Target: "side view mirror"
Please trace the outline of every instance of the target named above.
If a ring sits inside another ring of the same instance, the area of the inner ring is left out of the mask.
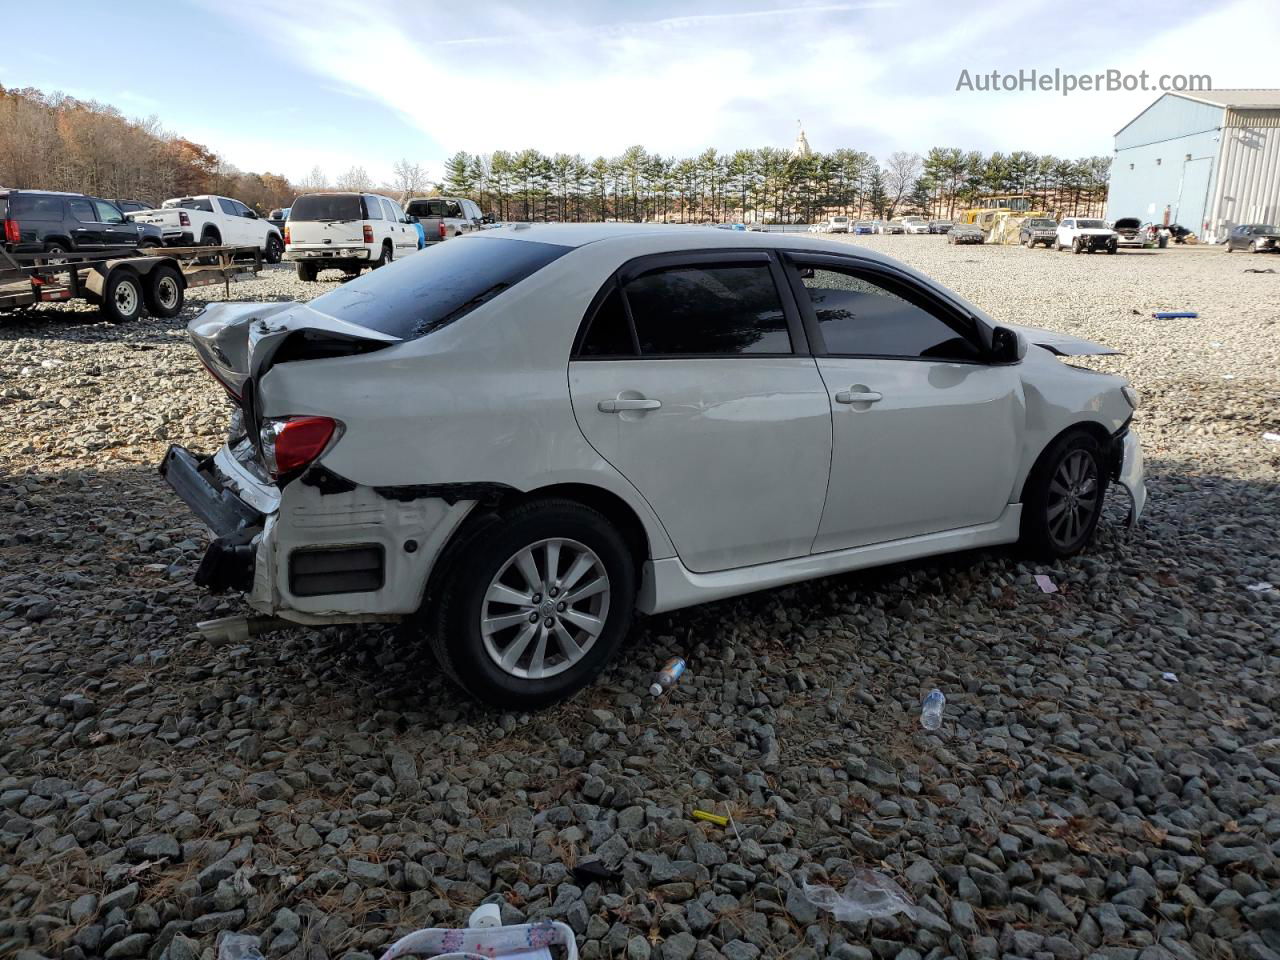
[[[997,327],[992,331],[991,352],[991,359],[997,363],[1015,363],[1021,361],[1026,355],[1026,344],[1022,337],[1014,330],[1003,327]]]
[[[255,211],[250,209],[246,211],[246,217],[250,219],[258,219],[258,216]]]
[[[419,217],[412,215],[407,215],[404,222],[412,224],[415,224],[419,222]]]

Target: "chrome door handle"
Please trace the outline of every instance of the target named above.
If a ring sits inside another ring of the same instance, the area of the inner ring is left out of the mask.
[[[881,393],[872,391],[847,391],[838,392],[835,396],[835,400],[840,403],[844,404],[865,403],[871,403],[879,401],[883,398]]]
[[[598,401],[597,407],[600,412],[615,413],[626,411],[640,411],[660,409],[661,401],[654,399],[615,399]]]

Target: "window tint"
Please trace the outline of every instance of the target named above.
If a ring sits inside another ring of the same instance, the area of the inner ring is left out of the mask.
[[[383,198],[381,202],[385,218],[394,222],[399,222],[403,217],[403,213],[389,200]]]
[[[642,355],[790,354],[792,347],[782,306],[768,263],[750,265],[677,267],[655,271],[627,283],[625,290]]]
[[[174,201],[167,201],[162,205],[167,208],[174,207],[212,213],[214,210],[211,201],[207,198],[184,198]]]
[[[322,313],[403,339],[422,337],[450,324],[498,296],[572,249],[556,244],[477,236],[441,244],[426,254],[406,258],[347,283],[311,302],[311,306]]]
[[[446,205],[447,213],[447,217],[460,218],[463,216],[460,205],[454,201],[448,201]]]
[[[93,205],[88,199],[80,198],[68,199],[68,205],[71,215],[80,222],[85,223],[97,222],[98,217]]]
[[[409,202],[408,213],[424,218],[444,216],[444,206],[443,201],[436,199],[419,199]]]
[[[362,204],[360,196],[355,194],[314,194],[297,198],[290,209],[289,217],[290,221],[335,221],[358,220],[363,218]]]
[[[98,214],[98,220],[103,223],[116,224],[123,222],[123,215],[111,204],[103,200],[94,199],[93,202]]]
[[[580,349],[580,356],[635,356],[635,347],[619,289],[615,284],[597,309]]]
[[[822,268],[802,269],[801,276],[817,318],[827,353],[841,355],[974,360],[980,357],[978,349],[931,312],[874,281],[850,271]]]
[[[374,220],[380,220],[384,219],[384,213],[378,198],[370,196],[364,196],[366,215],[365,219]]]
[[[10,215],[16,219],[47,220],[61,220],[63,216],[63,200],[59,197],[38,195],[18,194],[10,196]]]

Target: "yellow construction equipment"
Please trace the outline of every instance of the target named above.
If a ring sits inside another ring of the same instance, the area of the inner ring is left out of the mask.
[[[984,231],[986,243],[1013,244],[1019,243],[1019,229],[1023,220],[1030,217],[1046,217],[1046,212],[1036,209],[1037,199],[1025,194],[983,196],[976,201],[974,206],[961,211],[958,220],[966,224],[974,224]]]

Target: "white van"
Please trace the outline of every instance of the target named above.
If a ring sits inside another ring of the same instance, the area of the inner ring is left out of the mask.
[[[284,233],[285,259],[296,263],[299,280],[314,281],[319,270],[331,268],[340,269],[350,275],[358,274],[364,266],[378,267],[418,250],[418,227],[391,199],[377,195],[345,192],[308,194],[297,198],[291,206]]]

